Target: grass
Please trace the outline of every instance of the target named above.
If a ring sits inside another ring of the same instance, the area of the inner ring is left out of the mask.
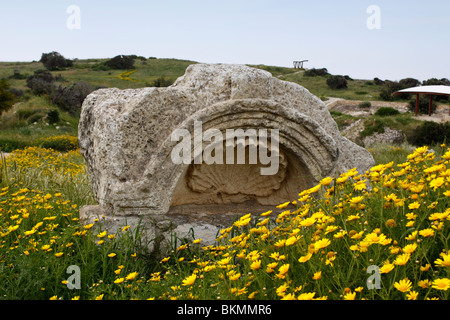
[[[15,152],[7,159],[2,158],[0,192],[0,278],[2,282],[0,293],[1,299],[200,299],[345,299],[447,299],[450,285],[449,223],[450,219],[448,186],[450,150],[440,147],[429,154],[427,147],[415,149],[406,145],[394,148],[388,145],[371,149],[378,164],[367,173],[359,173],[353,169],[336,177],[325,178],[316,187],[300,192],[298,199],[279,205],[284,211],[278,215],[256,212],[242,216],[232,225],[222,230],[214,246],[202,246],[201,239],[183,240],[161,261],[152,260],[141,243],[139,232],[126,227],[114,234],[102,229],[100,224],[84,225],[79,222],[78,207],[94,203],[83,159],[77,151],[62,153],[35,147]],[[66,272],[69,266],[78,266],[80,270],[80,289],[68,289],[74,278]],[[369,266],[377,280],[378,289],[370,289],[367,283]]]
[[[302,73],[297,73],[293,74],[287,74],[279,78],[280,79],[297,83],[308,89],[310,92],[319,97],[334,97],[352,100],[370,101],[379,100],[379,93],[381,92],[382,86],[377,86],[370,81],[357,79],[353,80],[348,80],[347,83],[348,88],[346,89],[333,90],[326,84],[327,77],[322,76],[310,77],[306,76]]]

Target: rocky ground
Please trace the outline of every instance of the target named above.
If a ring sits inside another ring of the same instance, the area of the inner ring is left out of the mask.
[[[352,116],[362,118],[373,115],[381,107],[391,107],[396,109],[401,113],[409,112],[407,104],[408,103],[400,102],[371,101],[371,108],[362,108],[358,105],[363,101],[348,100],[337,98],[329,97],[325,103],[329,110],[337,111]],[[360,138],[360,132],[364,130],[364,119],[360,119],[341,129],[341,132],[346,138],[367,148],[377,143],[387,143],[392,144],[401,143],[406,140],[405,134],[400,130],[393,129],[388,127],[384,128],[385,133],[376,133],[363,139]],[[425,115],[418,115],[416,119],[424,121],[432,121],[441,123],[449,121],[450,119],[449,111],[450,107],[449,105],[440,105],[431,116]]]

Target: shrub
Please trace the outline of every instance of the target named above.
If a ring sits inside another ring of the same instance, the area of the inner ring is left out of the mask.
[[[446,78],[439,79],[435,78],[431,78],[422,82],[423,85],[443,85],[450,86],[450,80]],[[443,95],[438,95],[434,96],[434,98],[435,101],[447,102],[449,100],[449,96]]]
[[[369,119],[364,122],[364,130],[360,132],[360,137],[361,139],[365,137],[373,135],[375,133],[384,133],[385,131],[384,126],[385,126],[383,122],[378,119]]]
[[[358,105],[360,109],[361,108],[370,108],[371,106],[371,102],[369,101],[365,101],[363,102],[362,102]]]
[[[404,89],[412,87],[416,87],[420,85],[422,83],[418,80],[413,78],[404,78],[399,81],[399,85],[400,85],[402,89]]]
[[[327,80],[326,82],[328,86],[332,89],[343,89],[347,88],[347,81],[345,77],[340,75],[331,75]]]
[[[429,110],[429,97],[427,96],[420,96],[419,99],[419,113],[424,114],[428,114]],[[412,98],[409,102],[408,108],[409,106],[410,111],[415,112],[416,106],[416,98]],[[431,108],[431,113],[434,113],[437,107],[436,103],[433,100]]]
[[[40,60],[44,65],[46,69],[53,71],[55,70],[59,70],[64,68],[73,66],[73,62],[70,60],[63,57],[60,53],[53,51],[54,52],[47,53],[43,53]]]
[[[58,86],[53,95],[52,99],[53,103],[60,107],[62,109],[67,111],[72,114],[76,114],[80,109],[83,102],[87,95],[93,91],[93,89],[91,85],[85,81],[79,81],[67,87],[62,86]]]
[[[423,145],[429,145],[437,143],[442,143],[447,141],[450,137],[450,123],[446,122],[447,123],[438,123],[429,121],[425,121],[424,123],[417,128],[409,138],[410,142],[416,146]]]
[[[376,76],[373,80],[374,84],[377,85],[383,85],[384,83],[385,82],[377,77]]]
[[[33,94],[38,95],[46,94],[51,95],[54,89],[54,84],[55,80],[52,74],[47,70],[36,70],[34,74],[28,77],[26,81],[27,86],[32,90]]]
[[[58,151],[63,151],[76,150],[78,147],[78,141],[77,137],[66,135],[59,135],[61,136],[56,136],[44,138],[38,140],[37,143],[40,147],[48,149],[52,149]]]
[[[27,147],[27,143],[23,141],[11,138],[2,138],[4,137],[0,138],[0,150],[3,152],[11,152],[18,149],[22,149],[26,147]]]
[[[50,123],[58,123],[60,120],[59,114],[58,110],[54,109],[52,110],[50,110],[47,114],[47,119],[49,122]]]
[[[14,95],[9,89],[10,88],[10,84],[5,80],[0,80],[0,114],[4,111],[5,111],[9,110],[12,106],[15,100],[15,96]]]
[[[310,77],[321,76],[325,76],[329,74],[327,69],[326,68],[322,68],[318,69],[312,68],[313,69],[309,69],[304,72],[304,76]]]
[[[155,87],[167,87],[171,85],[174,81],[171,79],[166,79],[164,75],[161,75],[163,76],[157,78],[153,83],[152,85]]]
[[[380,107],[375,113],[376,116],[391,116],[400,114],[400,112],[398,110],[391,107]]]
[[[118,55],[107,61],[105,63],[106,66],[112,69],[132,69],[134,66],[134,60],[132,57],[124,55]]]

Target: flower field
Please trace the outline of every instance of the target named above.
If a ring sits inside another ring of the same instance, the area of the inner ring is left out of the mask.
[[[49,149],[30,148],[12,153],[7,159],[2,159],[0,208],[0,298],[5,299],[228,299],[322,299],[337,300],[382,299],[399,300],[448,299],[450,276],[449,228],[450,224],[450,150],[443,147],[435,152],[421,146],[400,162],[379,164],[367,172],[347,171],[339,176],[323,178],[317,186],[299,193],[298,199],[276,206],[283,211],[277,215],[273,211],[247,213],[219,233],[215,246],[204,246],[201,239],[181,240],[166,257],[155,259],[143,248],[138,232],[126,227],[114,235],[97,225],[83,225],[79,223],[78,207],[94,203],[84,163],[78,151],[59,153]],[[81,279],[79,288],[70,289],[71,275],[67,270],[69,266],[79,266]]]

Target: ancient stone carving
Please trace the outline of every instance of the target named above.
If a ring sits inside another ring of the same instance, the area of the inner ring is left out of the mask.
[[[361,173],[373,166],[373,159],[367,151],[342,136],[323,102],[299,85],[277,79],[267,72],[241,65],[205,64],[194,64],[169,88],[115,89],[100,89],[90,94],[83,103],[79,129],[80,149],[86,160],[92,186],[98,205],[81,210],[82,219],[88,220],[104,213],[105,224],[112,228],[122,223],[141,219],[148,229],[149,237],[163,237],[170,227],[181,234],[187,230],[197,230],[196,237],[214,234],[219,226],[225,226],[240,214],[257,211],[297,198],[299,192],[314,185],[322,178],[356,167]],[[233,151],[236,158],[239,145],[245,152],[244,163],[211,163],[211,159],[230,159],[226,151]],[[263,153],[257,153],[259,158],[251,160],[252,150],[264,150],[277,160],[276,166],[263,161]],[[232,142],[211,138],[226,135],[232,128],[236,134]],[[185,151],[183,159],[173,159],[174,151]],[[268,135],[257,140],[251,133],[263,131]],[[270,165],[277,170],[272,174],[262,174]],[[197,161],[198,151],[204,151],[201,163]],[[277,133],[277,139],[270,139],[270,133]],[[173,132],[185,134],[182,139]],[[196,130],[200,122],[202,131]]]

